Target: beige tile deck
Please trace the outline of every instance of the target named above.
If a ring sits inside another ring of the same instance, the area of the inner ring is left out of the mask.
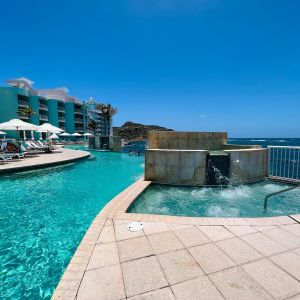
[[[193,299],[198,300],[198,299],[205,300],[220,300],[224,299],[223,297],[217,289],[212,283],[209,279],[208,277],[202,277],[191,280],[178,284],[174,285],[171,287],[173,291],[176,298],[176,299],[185,300],[189,300]]]
[[[218,247],[222,249],[232,260],[239,264],[241,264],[249,262],[258,259],[262,257],[262,255],[239,238],[230,238],[232,239],[223,240],[216,243]]]
[[[120,265],[115,265],[107,267],[91,270],[86,272],[83,279],[77,296],[77,300],[94,299],[120,299],[125,298],[124,287],[122,278],[122,274],[121,270]]]
[[[243,266],[243,269],[257,282],[259,282],[262,287],[276,299],[284,299],[288,297],[296,295],[300,292],[300,283],[290,275],[268,260],[264,259],[258,261],[252,262]]]
[[[123,263],[122,264],[123,275],[126,294],[127,298],[128,297],[147,292],[153,290],[168,286],[168,283],[164,274],[162,271],[157,259],[155,256],[152,256]]]
[[[241,236],[249,234],[254,233],[257,231],[254,227],[248,226],[224,226],[235,235],[237,236]]]
[[[62,278],[52,298],[66,300],[127,299],[136,300],[207,299],[211,300],[228,299],[300,299],[300,226],[294,219],[286,217],[254,219],[196,218],[134,214],[129,214],[125,211],[137,194],[141,192],[149,183],[140,180],[112,200],[98,215],[83,239]],[[136,232],[127,231],[128,222],[141,221],[146,225],[143,230]]]
[[[189,249],[189,250],[192,255],[196,260],[207,275],[208,274],[213,273],[218,271],[232,267],[236,265],[236,263],[232,261],[229,257],[214,244],[210,243],[211,244],[207,244],[190,248]]]
[[[148,239],[155,253],[156,254],[165,253],[163,252],[168,252],[184,248],[183,244],[182,244],[173,232],[169,231],[168,232],[164,232],[156,234],[150,235],[149,234]]]
[[[267,256],[285,251],[287,248],[261,233],[259,232],[260,233],[249,234],[251,235],[242,236],[241,239],[242,239],[251,246],[264,255]]]
[[[134,238],[120,241],[118,243],[118,247],[119,251],[120,261],[123,262],[130,260],[141,258],[147,256],[153,255],[154,253],[148,241],[145,236],[141,236],[141,237]]]
[[[298,280],[300,281],[300,256],[299,256],[291,251],[283,253],[279,254],[278,254],[271,257],[270,258],[273,262],[279,266],[284,270],[293,276]]]
[[[234,237],[234,235],[224,227],[222,226],[198,226],[198,227],[200,230],[201,231],[213,241],[217,241],[226,239]]]
[[[165,287],[167,288],[164,288],[156,290],[142,294],[135,296],[127,298],[129,300],[175,300],[174,296],[170,288],[169,287]]]
[[[203,269],[201,269],[196,261],[190,254],[186,249],[170,252],[158,255],[158,259],[163,270],[167,278],[170,285],[181,282],[198,277],[204,275]]]
[[[226,299],[239,300],[247,300],[272,299],[272,297],[266,292],[247,274],[237,267],[229,269],[210,275],[209,277],[222,293]]]
[[[192,228],[188,228],[174,231],[177,236],[182,243],[187,247],[190,247],[204,244],[210,242],[211,242],[210,239],[201,232],[195,227],[190,227]]]
[[[119,262],[119,257],[117,249],[117,245],[114,241],[114,243],[111,243],[96,245],[88,263],[87,270],[118,264]]]

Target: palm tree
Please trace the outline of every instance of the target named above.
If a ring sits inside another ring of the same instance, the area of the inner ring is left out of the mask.
[[[88,126],[88,128],[92,130],[94,134],[95,137],[96,135],[96,130],[97,130],[99,125],[98,124],[96,121],[92,120],[90,120]]]
[[[32,116],[35,115],[35,112],[32,107],[28,106],[24,106],[26,107],[19,109],[18,113],[22,115],[27,117],[28,119]]]
[[[118,112],[117,108],[115,108],[110,104],[97,104],[96,107],[96,109],[100,110],[103,114],[105,117],[107,121],[108,127],[108,135],[110,135],[111,124],[113,115],[114,115]]]

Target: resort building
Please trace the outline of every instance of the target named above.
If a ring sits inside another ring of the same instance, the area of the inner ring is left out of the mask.
[[[0,87],[0,122],[4,122],[13,119],[19,118],[25,121],[38,125],[48,122],[58,127],[71,134],[75,132],[84,133],[89,131],[88,126],[89,120],[92,119],[98,123],[97,135],[104,136],[108,136],[109,125],[106,119],[101,112],[96,109],[93,101],[82,101],[75,97],[68,95],[69,90],[64,87],[53,89],[36,89],[32,88],[33,82],[23,77],[21,78],[6,81],[8,87]],[[34,110],[35,114],[30,117],[19,113],[20,109],[29,106]]]

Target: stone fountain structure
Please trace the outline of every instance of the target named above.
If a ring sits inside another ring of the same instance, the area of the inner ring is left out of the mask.
[[[145,179],[153,182],[165,184],[183,185],[200,186],[205,185],[226,184],[229,182],[233,184],[248,183],[264,179],[267,175],[268,171],[268,150],[257,146],[234,145],[227,143],[227,133],[223,132],[188,132],[152,131],[149,133],[148,146],[145,155]]]

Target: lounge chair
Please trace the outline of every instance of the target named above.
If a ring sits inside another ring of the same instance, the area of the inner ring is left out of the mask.
[[[12,157],[8,155],[5,153],[1,153],[0,155],[0,159],[2,162],[4,164],[9,162],[12,161]]]

